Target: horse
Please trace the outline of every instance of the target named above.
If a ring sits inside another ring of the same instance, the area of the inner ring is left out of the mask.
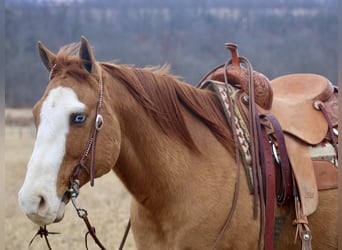
[[[249,192],[247,180],[235,161],[236,148],[221,105],[215,93],[209,90],[196,88],[169,73],[169,66],[139,68],[127,65],[96,61],[93,51],[87,39],[82,37],[81,42],[64,46],[56,55],[39,42],[39,54],[42,62],[49,72],[49,82],[44,93],[32,110],[36,129],[36,138],[32,154],[27,166],[27,171],[24,182],[18,194],[19,205],[24,214],[35,223],[42,226],[60,222],[63,218],[71,177],[77,175],[80,187],[89,182],[93,185],[94,179],[113,171],[131,194],[130,224],[137,249],[259,249],[260,215],[253,217],[253,197]],[[309,218],[313,237],[312,244],[315,249],[337,249],[336,219],[337,215],[337,189],[320,191],[320,206]],[[300,242],[294,242],[296,231],[292,224],[295,214],[293,205],[275,207],[275,216],[281,221],[275,243],[275,249],[300,249]],[[228,227],[223,231],[228,214],[233,211]],[[238,192],[235,208],[233,198],[236,191]]]

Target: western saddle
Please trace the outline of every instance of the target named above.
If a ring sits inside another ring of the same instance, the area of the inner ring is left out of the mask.
[[[337,120],[338,96],[338,88],[332,85],[328,79],[320,75],[312,74],[292,74],[279,77],[270,81],[264,75],[253,70],[247,59],[238,55],[237,44],[226,44],[227,49],[231,52],[232,57],[230,61],[217,67],[207,74],[196,87],[209,89],[217,92],[226,112],[227,120],[233,132],[237,134],[242,161],[247,175],[250,191],[255,197],[254,212],[260,200],[261,213],[263,215],[261,231],[264,236],[260,239],[260,247],[266,249],[273,249],[274,241],[274,204],[276,198],[278,205],[285,205],[290,199],[294,199],[296,215],[294,222],[297,227],[297,235],[302,239],[302,246],[311,249],[311,240],[312,236],[308,224],[308,216],[315,212],[318,206],[318,190],[337,188],[337,166],[338,154],[337,150],[338,124]],[[234,122],[238,132],[231,127]]]

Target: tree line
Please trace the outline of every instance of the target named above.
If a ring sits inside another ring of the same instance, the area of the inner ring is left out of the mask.
[[[196,84],[207,71],[231,57],[223,45],[228,41],[238,44],[240,54],[249,58],[256,70],[262,72],[271,79],[284,74],[306,72],[321,74],[329,78],[333,83],[337,83],[337,21],[336,0],[328,0],[323,6],[321,1],[258,1],[188,0],[162,1],[124,0],[112,1],[106,0],[98,1],[92,0],[76,1],[68,4],[36,3],[21,0],[5,4],[5,63],[6,107],[31,107],[42,94],[48,80],[48,73],[41,64],[37,54],[37,41],[41,40],[48,48],[55,52],[63,45],[79,41],[81,35],[86,36],[94,48],[96,58],[100,61],[109,61],[118,59],[120,63],[133,64],[137,66],[171,64],[172,73],[178,75],[191,84]]]

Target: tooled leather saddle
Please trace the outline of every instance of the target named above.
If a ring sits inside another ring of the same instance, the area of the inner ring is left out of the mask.
[[[197,87],[210,89],[217,92],[222,104],[225,108],[228,124],[232,127],[234,121],[239,139],[239,146],[251,193],[255,195],[255,200],[259,199],[262,212],[264,216],[262,228],[264,237],[261,241],[264,249],[273,249],[274,239],[274,207],[275,196],[279,205],[284,205],[291,199],[295,200],[296,217],[293,222],[297,225],[297,232],[302,241],[302,246],[311,249],[311,232],[308,225],[308,216],[316,211],[318,204],[318,190],[337,188],[337,166],[338,154],[337,150],[338,124],[337,119],[338,97],[338,88],[332,85],[328,79],[320,75],[312,74],[292,74],[279,77],[271,81],[261,73],[252,70],[250,65],[243,66],[241,61],[249,63],[247,59],[239,57],[236,44],[226,44],[227,48],[231,53],[232,58],[228,63],[220,65],[206,75],[200,82]],[[229,106],[235,107],[229,110]]]

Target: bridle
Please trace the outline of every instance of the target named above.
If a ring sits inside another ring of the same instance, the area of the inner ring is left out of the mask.
[[[105,249],[105,248],[96,235],[95,227],[91,226],[91,225],[87,216],[88,214],[87,210],[78,207],[76,200],[79,194],[80,190],[79,183],[80,185],[80,177],[82,170],[86,171],[89,175],[90,180],[90,184],[92,187],[94,186],[95,170],[96,148],[97,136],[99,132],[103,127],[103,118],[101,114],[101,108],[102,110],[104,92],[102,76],[100,73],[99,80],[100,89],[99,94],[99,98],[96,109],[96,115],[95,122],[89,137],[87,147],[82,156],[79,163],[74,167],[72,174],[69,179],[69,187],[65,194],[69,196],[75,209],[76,209],[79,218],[83,219],[88,230],[85,236],[85,245],[88,250],[87,241],[87,236],[90,234],[96,243],[101,249]],[[89,153],[91,153],[90,168],[87,167],[86,163],[88,159]]]
[[[101,112],[103,104],[104,92],[104,86],[103,82],[102,73],[99,69],[99,84],[100,88],[99,93],[99,97],[96,108],[96,113],[94,125],[91,132],[89,137],[87,146],[78,164],[74,168],[70,177],[69,178],[69,186],[67,190],[60,201],[66,204],[71,200],[79,218],[83,219],[88,231],[85,235],[85,245],[87,250],[88,248],[87,239],[88,235],[91,235],[97,245],[102,249],[106,249],[98,238],[96,234],[95,227],[92,226],[88,218],[88,213],[86,209],[81,208],[77,206],[76,199],[80,192],[80,176],[83,170],[89,175],[90,180],[90,184],[93,188],[94,184],[95,174],[96,146],[97,138],[99,132],[103,128],[104,120]],[[50,234],[58,234],[55,232],[49,232],[46,227],[46,225],[40,227],[38,231],[28,245],[31,245],[33,241],[38,235],[42,238],[44,236],[46,242],[49,249],[51,249],[47,236]],[[130,227],[130,221],[129,221],[126,228],[125,233],[121,242],[119,249],[122,249],[125,243]],[[51,70],[49,76],[50,81],[54,70],[56,65],[54,65]],[[86,164],[88,160],[89,154],[91,154],[90,165],[88,168]]]

